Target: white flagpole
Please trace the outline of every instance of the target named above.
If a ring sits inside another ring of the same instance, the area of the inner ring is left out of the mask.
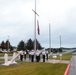
[[[9,50],[9,34],[8,36],[8,52]]]
[[[35,18],[34,27],[34,42],[35,40],[34,45],[34,49],[36,52],[36,15],[39,16],[36,11],[36,0],[35,1],[35,10],[32,9],[32,10],[35,14]]]
[[[50,54],[51,52],[51,26],[49,22],[49,42]]]
[[[61,47],[61,33],[60,35],[60,49]]]
[[[35,18],[34,22],[35,20],[34,25],[34,42],[35,40],[34,45],[34,49],[36,52],[36,15],[39,16],[36,11],[36,0],[35,1],[35,10],[32,9],[32,10],[35,14]]]
[[[36,12],[35,15],[35,19],[34,30],[34,42],[35,40],[34,45],[34,49],[36,52]],[[36,11],[36,0],[35,1],[35,13]]]

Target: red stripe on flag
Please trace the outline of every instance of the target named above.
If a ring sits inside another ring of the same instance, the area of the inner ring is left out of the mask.
[[[39,25],[39,21],[37,19],[37,23],[38,29],[37,28],[38,32],[38,35],[40,35],[40,30]]]

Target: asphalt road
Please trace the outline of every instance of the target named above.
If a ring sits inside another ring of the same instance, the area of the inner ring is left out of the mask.
[[[76,56],[73,56],[71,63],[70,62],[71,65],[68,75],[76,75]]]

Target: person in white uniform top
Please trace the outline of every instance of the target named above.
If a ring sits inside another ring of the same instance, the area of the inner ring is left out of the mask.
[[[31,62],[34,62],[34,55],[35,53],[33,49],[30,53],[31,57]]]
[[[21,50],[20,53],[20,60],[23,61],[23,50]]]
[[[38,49],[36,52],[36,60],[38,63],[40,59],[39,55],[40,57],[40,53]]]
[[[31,59],[31,51],[29,51],[29,62]]]
[[[46,59],[48,62],[48,51],[46,51]]]
[[[24,60],[26,60],[26,51],[22,52],[24,53]]]
[[[42,52],[43,60],[44,63],[45,61],[45,57],[46,53],[44,49]]]

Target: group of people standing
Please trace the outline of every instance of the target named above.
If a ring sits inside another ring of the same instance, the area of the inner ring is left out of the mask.
[[[47,61],[48,59],[48,51],[44,50],[35,50],[37,51],[32,50],[28,52],[29,57],[29,61],[34,62],[34,61],[39,62],[42,57],[43,61],[44,63],[46,58]],[[22,51],[21,49],[20,54],[20,60],[23,61],[23,57],[25,61],[26,59],[27,52],[26,51]]]

